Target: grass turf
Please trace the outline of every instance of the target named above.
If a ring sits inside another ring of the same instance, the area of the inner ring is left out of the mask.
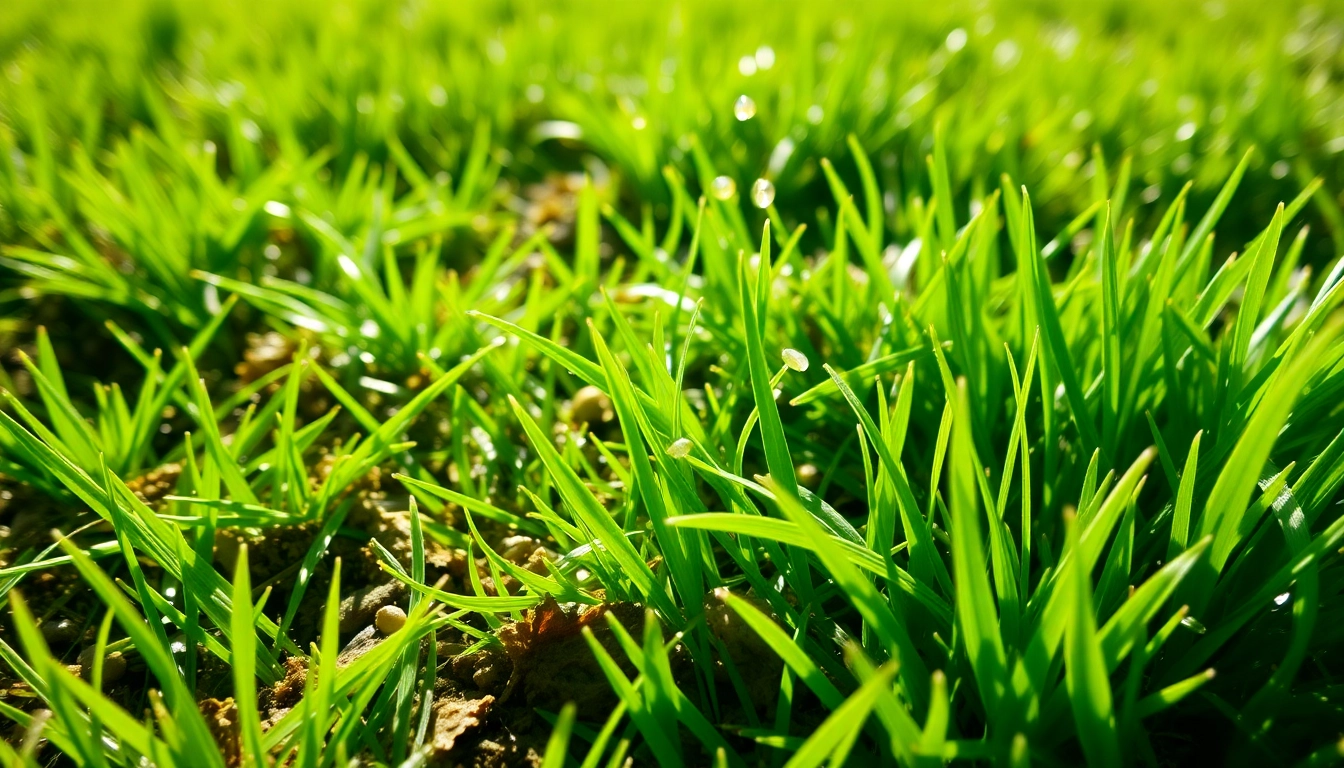
[[[1344,349],[1337,311],[1342,289],[1340,9],[1251,3],[995,4],[934,9],[686,2],[674,7],[278,2],[199,8],[190,3],[14,3],[0,14],[0,303],[0,504],[5,518],[0,712],[17,726],[0,757],[14,765],[526,764],[565,765],[1073,764],[1331,764],[1341,759],[1340,660]]]

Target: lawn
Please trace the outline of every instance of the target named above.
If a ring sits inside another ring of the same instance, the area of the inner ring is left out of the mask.
[[[0,597],[0,764],[19,766],[527,766],[1340,765],[1344,760],[1344,4],[1213,1],[893,3],[336,1],[10,0],[0,8]]]

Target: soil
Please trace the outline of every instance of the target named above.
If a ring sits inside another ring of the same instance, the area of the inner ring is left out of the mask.
[[[498,631],[498,643],[466,655],[475,639],[449,628],[437,636],[439,665],[429,732],[430,765],[493,768],[540,765],[552,725],[537,712],[556,713],[572,701],[587,721],[604,719],[618,701],[583,634],[587,629],[630,678],[636,674],[607,623],[612,617],[639,638],[645,618],[644,607],[619,601],[599,606],[561,605],[550,599]],[[289,634],[299,648],[317,640],[336,558],[341,560],[339,667],[351,663],[385,639],[373,624],[380,607],[406,607],[407,588],[380,568],[380,548],[409,570],[411,563],[409,501],[399,483],[385,481],[393,468],[376,468],[344,492],[353,506],[310,578]],[[76,540],[84,545],[111,540],[111,528],[73,498],[60,499],[0,476],[0,568],[50,544],[52,528],[77,533]],[[265,611],[276,619],[285,609],[302,563],[321,527],[316,522],[257,529],[218,529],[213,564],[231,580],[241,544],[246,544],[254,597],[272,589]],[[35,612],[45,639],[56,657],[71,665],[91,651],[105,608],[69,566],[25,574],[17,587]],[[706,596],[707,625],[736,665],[757,711],[775,699],[781,663],[733,613]],[[198,704],[229,766],[240,760],[238,713],[232,694],[232,669],[198,647]],[[452,592],[471,593],[471,568],[487,594],[518,593],[522,586],[510,575],[497,585],[485,560],[425,538],[426,581]],[[559,557],[542,540],[478,518],[477,525],[494,551],[523,568],[546,576],[546,563]],[[118,675],[103,682],[108,697],[131,713],[145,712],[152,679],[135,649],[127,646],[116,651]],[[263,728],[275,724],[302,701],[309,672],[305,658],[282,658],[283,679],[258,691]],[[270,334],[251,334],[233,374],[246,383],[289,361],[294,345]],[[127,479],[128,488],[153,509],[164,509],[166,496],[177,493],[184,466],[166,462]],[[609,401],[598,392],[579,390],[565,409],[567,419],[612,438],[618,437]],[[34,692],[0,665],[0,700],[23,711],[39,712],[43,705]],[[674,676],[684,691],[696,690],[695,671],[685,647],[677,645],[670,654]],[[424,513],[465,530],[461,510],[450,504]],[[328,448],[317,447],[311,474],[318,483],[333,464]],[[98,561],[112,577],[130,581],[119,552]],[[719,695],[727,721],[746,722],[734,695]],[[0,617],[0,639],[17,648],[21,646],[8,616]],[[139,560],[150,584],[167,584],[153,561]],[[713,669],[720,692],[733,690],[721,661]],[[44,765],[69,765],[68,759],[47,748],[40,755]],[[603,463],[589,440],[582,446],[592,462]],[[450,476],[458,467],[444,464],[434,470]],[[202,370],[208,380],[220,381],[222,374]],[[688,756],[698,748],[687,740]]]
[[[610,612],[632,629],[641,626],[643,610],[625,602],[592,607],[562,606],[550,599],[499,631],[500,644],[469,655],[452,655],[441,667],[435,694],[433,765],[491,768],[539,765],[551,727],[535,710],[556,713],[569,701],[588,714],[609,712],[618,703],[582,634],[584,627],[618,660],[627,676],[635,676],[602,615]],[[441,651],[451,655],[456,646],[441,642]]]

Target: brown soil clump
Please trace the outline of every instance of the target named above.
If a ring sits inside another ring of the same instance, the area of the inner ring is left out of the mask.
[[[469,699],[455,697],[436,702],[434,706],[432,745],[436,753],[445,754],[452,752],[459,738],[465,733],[480,726],[484,721],[495,701],[495,696],[486,695],[480,698]]]
[[[241,764],[240,730],[237,709],[233,698],[230,697],[222,701],[214,698],[208,698],[200,702],[198,706],[225,761],[225,765],[232,768]]]
[[[174,492],[182,472],[182,466],[177,463],[169,463],[154,469],[128,482],[127,487],[145,504],[153,507],[165,497]]]

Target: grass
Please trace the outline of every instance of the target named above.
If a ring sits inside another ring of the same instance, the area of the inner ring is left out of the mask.
[[[204,8],[173,2],[18,4],[0,17],[0,429],[1,714],[15,725],[0,747],[5,765],[488,765],[1155,764],[1335,765],[1344,755],[1339,668],[1344,465],[1344,282],[1338,8],[1241,3],[939,7],[497,5],[278,2]]]

